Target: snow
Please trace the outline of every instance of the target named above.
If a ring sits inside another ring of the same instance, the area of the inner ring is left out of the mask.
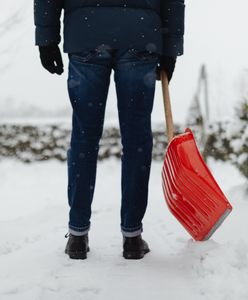
[[[202,243],[192,241],[187,233],[168,211],[163,198],[161,179],[162,162],[153,162],[149,187],[149,203],[144,222],[143,238],[150,244],[151,252],[141,261],[126,261],[121,256],[122,244],[119,222],[121,174],[120,161],[112,158],[98,163],[98,167],[93,207],[92,226],[89,237],[91,250],[86,261],[72,261],[64,253],[64,248],[67,241],[63,236],[67,232],[68,210],[66,193],[67,177],[66,164],[53,160],[47,162],[26,164],[10,159],[0,160],[0,199],[1,203],[0,218],[1,233],[0,246],[0,300],[66,300],[125,299],[216,300],[248,300],[248,221],[247,217],[248,201],[248,184],[235,167],[227,163],[210,160],[211,170],[234,208],[232,213],[209,241]],[[229,120],[234,111],[233,107],[247,92],[247,56],[248,48],[246,23],[248,3],[244,0],[237,0],[234,7],[233,1],[219,0],[188,0],[186,9],[185,55],[178,59],[177,68],[170,86],[175,121],[181,124],[185,119],[196,88],[200,65],[206,63],[209,77],[211,102],[210,106],[211,120]],[[48,74],[40,65],[38,50],[34,45],[33,6],[26,0],[4,0],[0,12],[0,34],[1,38],[0,53],[0,77],[1,83],[0,106],[0,122],[16,123],[43,124],[45,115],[47,124],[59,121],[62,125],[71,123],[71,109],[66,87],[67,72],[60,77]],[[105,124],[113,126],[118,124],[115,86],[112,74],[106,111]],[[164,122],[164,112],[160,82],[157,82],[152,123]],[[68,60],[67,56],[63,55],[66,72]],[[236,125],[229,130],[229,136],[236,130]],[[243,138],[248,138],[247,129]],[[7,21],[11,15],[13,22]],[[240,162],[246,157],[240,156]]]
[[[67,230],[67,218],[68,210],[66,194],[67,173],[66,164],[56,161],[26,164],[13,160],[0,160],[0,197],[1,201],[0,222],[1,230],[0,251],[0,299],[9,300],[58,299],[62,300],[77,299],[91,300],[98,299],[166,299],[175,300],[182,299],[209,300],[248,299],[248,234],[248,221],[247,217],[248,201],[247,183],[233,166],[210,160],[211,170],[234,207],[233,212],[208,242],[194,242],[181,226],[168,211],[163,198],[160,175],[163,162],[153,162],[149,187],[149,203],[144,222],[143,238],[149,243],[151,250],[142,261],[126,261],[121,255],[121,245],[122,241],[119,225],[120,187],[120,161],[113,158],[98,163],[96,186],[93,204],[92,226],[89,237],[91,250],[86,261],[71,261],[63,251],[67,240],[63,237]]]

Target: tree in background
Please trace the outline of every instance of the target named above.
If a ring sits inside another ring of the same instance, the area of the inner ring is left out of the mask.
[[[200,69],[196,92],[195,93],[191,105],[190,105],[186,122],[187,126],[191,128],[193,132],[199,148],[202,154],[204,160],[207,161],[207,151],[206,147],[208,138],[209,114],[208,79],[206,67],[203,63]],[[203,101],[200,99],[203,98]]]

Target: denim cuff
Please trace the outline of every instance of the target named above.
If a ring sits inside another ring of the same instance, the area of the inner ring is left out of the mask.
[[[121,231],[124,237],[134,237],[140,235],[143,231],[143,229],[142,224],[141,226],[134,228],[127,228],[121,227]]]
[[[72,234],[72,235],[79,236],[85,235],[90,230],[90,226],[84,227],[82,228],[73,226],[69,224],[68,228],[68,232]]]

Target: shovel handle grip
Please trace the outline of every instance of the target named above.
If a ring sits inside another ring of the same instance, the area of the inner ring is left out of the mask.
[[[166,72],[163,70],[161,70],[161,81],[162,85],[163,99],[165,116],[167,133],[168,142],[169,142],[173,139],[174,133],[174,128],[172,112],[171,105],[169,90],[168,82],[168,78]]]

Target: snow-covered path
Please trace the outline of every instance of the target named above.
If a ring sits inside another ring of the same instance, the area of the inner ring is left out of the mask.
[[[185,231],[169,213],[163,199],[160,174],[161,163],[153,162],[151,173],[148,210],[144,222],[144,231],[143,236],[148,242],[152,251],[142,261],[125,261],[121,255],[121,236],[119,228],[120,184],[120,162],[114,159],[99,162],[93,207],[92,228],[90,234],[90,244],[91,250],[86,261],[72,261],[64,253],[65,240],[64,235],[67,231],[66,164],[55,161],[26,165],[12,160],[0,161],[0,201],[1,205],[0,218],[1,237],[0,242],[0,299],[36,300],[77,300],[114,299],[123,300],[142,299],[171,300],[186,299],[237,300],[248,299],[248,220],[247,216],[248,204],[248,196],[245,192],[245,181],[233,167],[221,163],[211,162],[212,170],[234,207],[234,211],[210,241],[202,243],[193,242]]]

